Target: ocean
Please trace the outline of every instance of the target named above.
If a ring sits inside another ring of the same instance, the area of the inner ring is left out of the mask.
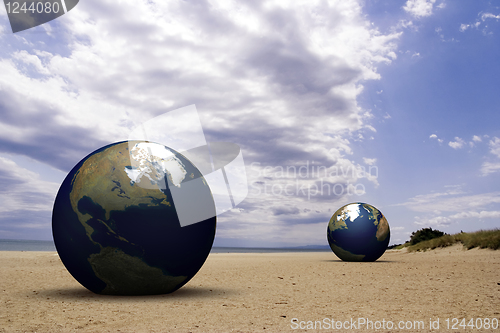
[[[272,253],[295,252],[321,252],[325,251],[330,253],[331,249],[327,246],[305,246],[303,247],[273,248],[254,248],[232,247],[213,247],[210,253]],[[29,240],[0,240],[0,251],[56,251],[56,249],[53,241]]]
[[[2,239],[0,242],[0,251],[56,251],[56,249],[53,241],[29,240],[8,240]]]

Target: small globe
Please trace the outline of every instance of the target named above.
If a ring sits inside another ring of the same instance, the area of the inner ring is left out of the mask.
[[[132,295],[163,294],[175,291],[188,282],[198,271],[205,261],[211,249],[215,235],[216,225],[215,206],[211,192],[199,170],[182,155],[164,145],[143,141],[124,141],[105,146],[88,155],[75,166],[64,180],[58,192],[53,209],[52,227],[54,241],[61,260],[73,277],[89,290],[98,294]],[[188,198],[193,211],[205,210],[207,218],[197,223],[181,226],[172,195],[176,190],[180,198]],[[196,198],[206,198],[202,206]],[[190,182],[197,179],[201,181]]]
[[[381,212],[373,206],[365,203],[352,203],[342,207],[335,212],[329,222],[327,229],[327,236],[329,244],[333,252],[343,261],[374,261],[383,255],[389,243],[390,237],[390,231],[388,222]]]

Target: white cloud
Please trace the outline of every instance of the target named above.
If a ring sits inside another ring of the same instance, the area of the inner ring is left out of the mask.
[[[14,59],[18,60],[24,64],[33,66],[36,71],[41,74],[45,74],[46,75],[50,73],[46,67],[42,64],[41,58],[40,58],[36,55],[32,55],[27,52],[28,51],[23,50],[21,51],[15,52],[12,54],[13,58]],[[17,68],[21,67],[23,66],[17,66],[19,67]]]
[[[496,137],[493,137],[493,139],[489,141],[490,153],[496,157],[493,161],[485,161],[483,164],[481,168],[481,172],[483,176],[486,176],[493,173],[500,171],[500,161],[498,160],[500,157],[500,138]]]
[[[462,32],[466,31],[467,29],[474,28],[478,29],[480,25],[488,19],[493,19],[500,20],[500,15],[495,15],[491,13],[479,13],[478,15],[479,17],[475,23],[465,24],[461,24],[459,30]],[[487,29],[486,31],[487,27],[483,29],[483,34],[488,34]]]
[[[500,211],[491,208],[495,207],[500,208],[500,192],[494,192],[469,195],[462,191],[460,186],[445,186],[448,191],[415,196],[399,206],[404,206],[413,211],[421,213],[421,215],[415,217],[414,224],[422,226],[447,226],[457,223],[461,223],[460,220],[467,219],[474,219],[478,220],[487,219],[494,219],[500,217]],[[489,221],[487,225],[491,226],[493,222]]]
[[[474,28],[478,29],[481,24],[481,21],[476,21],[475,23],[469,24],[461,24],[459,29],[461,33],[462,32],[466,31],[468,29]]]
[[[464,140],[458,137],[455,137],[455,141],[451,141],[447,144],[454,149],[460,149],[464,146],[465,142]]]
[[[500,20],[500,15],[495,15],[491,13],[483,13],[481,16],[481,20],[484,21],[487,19],[491,18],[493,19]]]
[[[418,18],[422,17],[426,17],[432,15],[433,6],[436,1],[437,0],[408,0],[403,8],[405,11]]]
[[[437,135],[436,134],[432,134],[428,137],[431,139],[436,139],[440,144],[443,143],[444,140],[443,139],[439,139]]]
[[[463,32],[469,28],[470,28],[470,24],[461,24],[459,29],[462,33]]]
[[[445,192],[433,193],[422,195],[418,195],[410,199],[406,202],[398,205],[399,206],[404,206],[413,211],[430,213],[428,212],[434,212],[437,214],[441,212],[456,212],[476,210],[482,207],[485,207],[492,204],[500,204],[500,192],[494,192],[471,195],[466,195],[462,190],[453,188]]]
[[[500,162],[489,162],[487,161],[483,163],[481,168],[481,172],[483,176],[486,176],[490,174],[495,173],[500,171]]]
[[[410,29],[418,30],[417,25],[416,27],[412,20],[406,20],[402,19],[404,20],[400,20],[392,29],[396,31],[401,29],[402,28],[412,28]]]
[[[459,223],[461,220],[466,219],[471,220],[470,223],[476,223],[480,220],[487,219],[496,219],[500,218],[500,211],[487,211],[483,210],[481,211],[465,211],[458,213],[446,216],[441,216],[425,217],[419,216],[415,217],[414,224],[428,227],[432,226],[441,227],[445,227],[450,225],[454,223]]]
[[[375,158],[363,158],[364,163],[368,165],[374,165],[376,163],[377,159]]]
[[[3,119],[0,123],[0,140],[2,152],[19,152],[67,172],[84,156],[105,144],[126,139],[131,128],[153,116],[191,104],[196,104],[209,141],[231,141],[242,146],[247,164],[257,160],[264,166],[285,166],[313,161],[331,170],[341,167],[354,169],[360,166],[345,157],[353,153],[350,142],[363,130],[376,131],[357,99],[363,90],[362,82],[381,78],[376,66],[395,60],[396,43],[401,33],[384,34],[372,27],[364,13],[361,0],[331,2],[316,1],[247,3],[219,2],[122,1],[118,7],[110,0],[79,2],[78,10],[57,20],[57,26],[42,44],[40,34],[25,34],[22,40],[15,35],[2,35],[3,54],[12,54],[0,60],[0,99]],[[248,214],[248,207],[237,216],[250,233],[270,232],[268,236],[281,238],[288,225],[286,214],[272,215],[272,207],[286,196],[268,194],[248,198],[245,205],[258,208],[259,213]],[[300,195],[285,198],[299,209],[298,221],[313,221],[322,205],[316,201],[326,200],[338,202],[349,199],[343,194],[310,198]],[[320,180],[347,187],[360,181],[377,182],[375,177],[343,173],[322,178],[298,179],[300,185],[314,186]],[[276,179],[266,180],[268,185],[295,184],[296,179]],[[219,231],[232,237],[236,231],[227,225]],[[250,224],[275,222],[276,226],[257,228]],[[253,176],[251,183],[264,180],[259,176]],[[312,207],[308,213],[303,207]],[[273,216],[269,222],[264,216]]]
[[[500,211],[483,211],[485,210],[477,212],[478,211],[462,212],[449,216],[450,219],[458,219],[473,218],[478,219],[493,218],[500,218]]]
[[[423,217],[415,217],[415,219],[414,224],[422,226],[430,227],[431,226],[439,226],[437,227],[447,226],[451,224],[451,220],[447,217],[440,216],[436,216],[436,217],[429,218]]]
[[[497,157],[500,158],[500,138],[496,137],[494,137],[489,143],[490,148],[490,152]]]
[[[442,29],[443,28],[439,27],[435,29],[435,32],[438,34],[442,41],[444,41],[444,34],[442,33]]]
[[[59,187],[57,183],[50,182],[40,179],[40,175],[34,172],[21,167],[11,160],[4,157],[0,157],[0,177],[2,188],[0,191],[0,201],[3,203],[0,207],[0,213],[4,214],[10,212],[21,210],[38,211],[51,211],[55,196]]]
[[[320,133],[345,133],[355,131],[369,125],[364,123],[364,111],[358,107],[356,99],[362,89],[357,80],[378,78],[374,64],[390,61],[398,34],[383,35],[365,25],[361,6],[355,1],[346,1],[332,5],[306,1],[296,6],[283,6],[271,1],[266,3],[267,10],[222,2],[205,13],[187,3],[158,3],[153,6],[130,1],[123,3],[115,15],[107,16],[91,2],[86,5],[79,4],[79,12],[62,20],[73,34],[67,56],[56,54],[41,56],[41,49],[18,52],[17,57],[34,66],[42,74],[51,74],[39,78],[29,77],[15,64],[6,59],[0,64],[2,75],[0,86],[10,99],[19,102],[18,119],[27,117],[19,109],[32,111],[39,117],[50,112],[36,110],[51,108],[49,120],[56,127],[76,126],[86,131],[86,137],[98,138],[103,142],[124,137],[128,128],[156,114],[197,102],[199,111],[211,115],[204,118],[206,126],[213,132],[227,127],[232,135],[251,135],[252,128],[247,121],[280,130],[283,137],[298,138],[285,128],[302,127],[309,137]],[[24,133],[17,139],[24,145],[39,135],[34,124],[9,124],[3,133]],[[330,140],[328,136],[312,144],[314,151]],[[311,113],[323,117],[322,121],[310,122]],[[301,150],[312,143],[295,140]],[[104,1],[101,5],[111,10],[113,3]],[[165,21],[161,16],[167,14],[175,19]],[[332,24],[330,16],[339,17]],[[292,30],[276,28],[284,25]],[[279,21],[285,14],[288,20]]]
[[[482,141],[481,137],[480,137],[476,135],[474,135],[472,139],[474,142],[482,142]]]

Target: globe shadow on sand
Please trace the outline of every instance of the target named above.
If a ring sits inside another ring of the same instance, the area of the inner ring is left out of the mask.
[[[52,289],[40,291],[35,294],[42,298],[65,300],[74,301],[85,299],[96,299],[104,301],[116,301],[120,302],[125,301],[157,301],[161,299],[162,301],[197,298],[215,298],[225,296],[231,296],[239,293],[235,290],[226,288],[208,287],[192,287],[186,286],[170,294],[148,295],[127,296],[111,295],[103,295],[94,293],[84,288],[72,288]]]
[[[377,263],[397,263],[400,261],[383,260],[369,261],[363,262],[365,261],[344,261],[340,259],[331,259],[327,260],[320,260],[320,262],[332,262],[351,263],[358,263],[362,264]]]

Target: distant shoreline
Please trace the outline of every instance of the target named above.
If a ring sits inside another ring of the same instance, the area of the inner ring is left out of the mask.
[[[4,239],[0,239],[0,251],[45,251],[49,252],[56,251],[56,249],[53,241],[35,240],[24,240]]]
[[[213,247],[211,253],[272,253],[295,252],[332,252],[328,245],[323,246],[319,245],[311,245],[313,246],[292,247],[270,248],[248,247]],[[0,239],[0,251],[35,251],[54,252],[56,249],[53,241],[33,240],[24,240]]]

